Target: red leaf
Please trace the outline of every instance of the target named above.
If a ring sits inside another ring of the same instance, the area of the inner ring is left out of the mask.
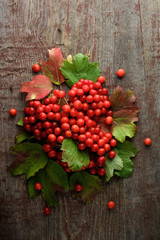
[[[138,114],[139,110],[137,106],[133,105],[136,99],[132,91],[128,90],[124,92],[122,90],[119,86],[113,91],[109,99],[111,103],[111,109],[113,112],[113,124],[110,126],[106,125],[105,120],[105,116],[102,116],[99,121],[100,126],[101,124],[101,129],[105,132],[110,131],[116,139],[120,141],[120,142],[124,142],[126,137],[128,137],[132,138],[134,135],[136,130],[136,126],[134,122],[138,121],[137,112]]]
[[[51,50],[49,50],[49,58],[48,62],[47,62],[40,60],[41,70],[44,76],[45,74],[50,80],[52,82],[57,85],[58,85],[62,84],[65,80],[61,72],[60,67],[62,67],[63,63],[63,58],[62,53],[60,48],[54,48]]]
[[[136,113],[138,113],[138,107],[133,105],[134,101],[135,103],[136,98],[133,93],[133,91],[128,90],[123,93],[122,89],[119,85],[113,92],[110,97],[109,99],[111,103],[112,111],[114,112],[124,109],[134,111]]]
[[[20,92],[28,92],[28,94],[26,98],[26,101],[35,99],[39,100],[43,98],[49,94],[53,88],[52,84],[49,79],[45,76],[41,75],[38,75],[34,77],[32,81],[26,82],[23,83],[21,87]]]

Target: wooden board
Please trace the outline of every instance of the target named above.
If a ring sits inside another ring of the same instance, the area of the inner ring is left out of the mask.
[[[0,156],[0,240],[35,240],[39,239],[47,240],[160,240],[160,152],[159,148],[160,114],[160,0],[113,0],[74,0],[36,0],[0,0],[0,25],[1,29],[0,42],[0,101],[0,117],[1,121],[0,130],[1,139]],[[138,131],[134,141],[140,152],[134,161],[135,169],[131,179],[119,179],[115,178],[106,184],[104,192],[96,196],[95,200],[88,205],[84,205],[80,202],[74,200],[68,195],[58,195],[58,207],[52,210],[51,216],[47,217],[42,214],[44,203],[40,197],[29,201],[24,177],[11,177],[6,168],[13,162],[13,157],[9,152],[9,147],[15,142],[15,135],[19,131],[15,124],[20,117],[24,106],[24,96],[19,93],[21,83],[32,79],[33,75],[31,66],[40,59],[47,60],[48,55],[47,50],[56,46],[61,47],[64,56],[81,52],[85,54],[91,51],[91,61],[99,61],[102,73],[107,79],[106,85],[110,91],[119,84],[125,89],[133,89],[137,98],[137,103],[140,109]],[[122,80],[116,78],[116,70],[121,66],[127,71],[125,76]],[[18,114],[14,120],[10,118],[8,112],[11,107],[16,107]],[[115,200],[116,208],[112,211],[108,211],[106,205],[109,200]],[[145,137],[152,137],[152,147],[146,148],[143,143]]]

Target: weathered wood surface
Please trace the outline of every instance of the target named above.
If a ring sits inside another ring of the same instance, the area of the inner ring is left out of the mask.
[[[159,119],[160,107],[160,0],[154,0],[78,0],[74,1],[68,0],[26,0],[0,0],[0,25],[1,29],[0,42],[0,96],[1,100],[0,111],[1,121],[0,132],[1,136],[0,159],[0,236],[0,240],[35,240],[39,239],[47,240],[160,240],[160,160],[159,139],[160,123]],[[84,205],[80,202],[72,200],[69,195],[58,195],[59,204],[49,217],[44,217],[41,211],[44,205],[41,197],[29,201],[24,177],[11,177],[7,169],[13,160],[13,156],[9,152],[9,148],[14,142],[14,137],[18,130],[14,125],[21,115],[24,104],[24,96],[19,95],[19,90],[21,83],[32,78],[31,65],[40,59],[47,59],[47,50],[56,46],[61,47],[64,56],[78,52],[87,53],[91,50],[91,60],[98,60],[103,73],[107,80],[107,85],[110,91],[119,84],[125,89],[133,89],[137,97],[137,103],[141,110],[139,116],[138,131],[134,141],[140,152],[134,161],[135,165],[134,173],[130,179],[113,179],[105,188],[104,192],[96,196],[95,200],[88,205]],[[116,70],[122,66],[126,71],[125,77],[121,80],[116,78]],[[8,110],[14,106],[19,112],[14,120],[9,117]],[[107,201],[115,200],[116,206],[114,211],[109,212],[106,207]],[[146,148],[143,143],[145,137],[151,137],[153,142],[152,147]]]

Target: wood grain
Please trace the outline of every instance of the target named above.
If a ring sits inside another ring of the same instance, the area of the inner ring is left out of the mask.
[[[0,240],[35,240],[39,239],[47,240],[160,240],[160,160],[159,140],[160,126],[160,8],[160,0],[102,0],[98,1],[94,0],[39,0],[35,1],[31,0],[0,0],[0,25],[1,29],[0,44],[1,55],[0,60],[0,116],[1,122],[0,129],[1,137],[0,160]],[[11,177],[7,169],[13,160],[13,156],[9,152],[9,147],[15,142],[14,138],[19,129],[15,127],[16,121],[20,118],[24,104],[24,95],[19,95],[20,83],[32,79],[33,75],[31,68],[32,64],[42,59],[47,60],[47,50],[56,46],[61,47],[64,56],[81,52],[86,54],[91,51],[91,61],[99,61],[102,72],[107,79],[106,85],[110,92],[115,86],[120,85],[125,89],[129,88],[134,90],[140,110],[138,127],[138,131],[134,141],[140,152],[134,161],[135,169],[131,179],[121,179],[115,178],[106,184],[104,192],[96,196],[95,200],[88,205],[83,205],[80,201],[75,201],[68,195],[58,195],[58,207],[52,210],[51,216],[47,217],[43,216],[42,211],[44,204],[41,197],[29,201],[24,176],[16,177]],[[122,66],[126,71],[125,77],[121,80],[116,78],[116,70]],[[116,206],[114,211],[108,211],[106,207],[107,201],[115,200]],[[15,107],[18,113],[15,119],[10,118],[8,112],[11,107]],[[152,137],[152,147],[146,148],[143,143],[145,137]]]

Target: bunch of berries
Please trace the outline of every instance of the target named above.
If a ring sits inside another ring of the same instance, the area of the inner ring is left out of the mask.
[[[102,132],[100,123],[98,124],[100,117],[105,116],[105,122],[107,125],[111,125],[113,121],[112,115],[111,104],[107,96],[108,92],[107,88],[101,88],[106,79],[101,75],[96,83],[91,80],[80,79],[76,84],[73,84],[71,89],[68,93],[69,97],[69,103],[62,106],[60,105],[61,99],[65,98],[65,93],[63,90],[55,89],[52,96],[49,98],[45,98],[43,104],[39,101],[30,101],[29,106],[24,109],[25,116],[23,119],[23,124],[26,131],[33,132],[36,140],[42,141],[44,151],[47,153],[49,158],[54,158],[65,169],[66,173],[71,171],[66,162],[62,162],[62,152],[57,149],[57,145],[61,145],[65,138],[71,138],[76,141],[77,141],[79,150],[87,149],[94,154],[94,158],[91,159],[88,167],[91,174],[97,174],[101,176],[105,175],[105,170],[103,167],[105,163],[106,159],[104,155],[108,152],[108,156],[111,160],[115,157],[116,153],[110,149],[116,146],[117,142],[112,136],[111,132]],[[86,169],[82,166],[82,170]]]

